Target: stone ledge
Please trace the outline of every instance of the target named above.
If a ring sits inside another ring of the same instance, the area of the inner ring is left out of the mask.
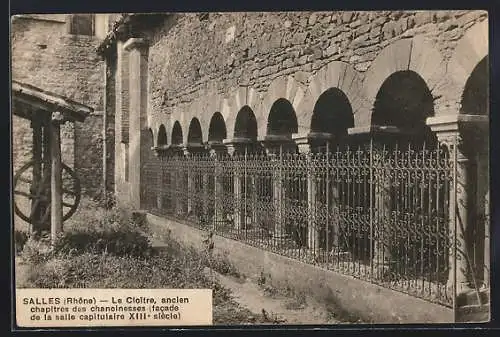
[[[296,292],[305,291],[320,302],[334,301],[345,310],[355,314],[367,322],[386,323],[448,323],[453,322],[453,310],[449,308],[439,305],[345,275],[324,269],[253,247],[244,243],[219,236],[214,234],[214,253],[224,256],[243,274],[250,277],[258,276],[262,273],[270,276],[269,281],[276,287],[292,286]],[[199,249],[204,249],[202,242],[206,236],[205,232],[173,220],[161,217],[148,213],[146,217],[149,228],[154,232],[161,233],[168,233],[171,238],[184,245]]]
[[[446,125],[464,123],[485,123],[489,122],[489,115],[478,115],[458,114],[455,115],[445,115],[427,118],[426,123],[428,126]]]
[[[374,133],[389,133],[396,134],[401,133],[401,131],[398,127],[394,126],[386,126],[372,125],[368,125],[368,126],[349,128],[348,130],[348,134],[351,135],[367,134]]]
[[[123,45],[123,49],[127,51],[130,51],[131,49],[138,48],[145,46],[148,44],[147,40],[143,38],[129,38]]]

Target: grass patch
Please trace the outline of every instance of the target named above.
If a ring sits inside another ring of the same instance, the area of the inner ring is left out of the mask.
[[[26,239],[20,256],[28,263],[24,287],[52,288],[213,288],[213,310],[214,324],[247,324],[262,323],[262,318],[241,307],[232,299],[230,291],[220,285],[217,281],[206,276],[203,270],[207,266],[229,273],[236,273],[232,266],[224,259],[220,261],[205,252],[185,247],[171,239],[163,238],[164,245],[160,251],[153,249],[147,230],[142,222],[127,211],[116,209],[106,210],[94,204],[90,210],[81,210],[65,228],[65,232],[59,236],[54,246],[50,246],[48,238]]]

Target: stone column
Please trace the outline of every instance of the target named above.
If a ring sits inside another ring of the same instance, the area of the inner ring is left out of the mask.
[[[282,198],[283,190],[283,179],[281,169],[281,163],[280,158],[275,158],[278,167],[273,174],[273,202],[275,211],[275,215],[274,219],[275,223],[274,230],[274,236],[279,239],[284,235],[283,210]]]
[[[214,164],[214,220],[212,221],[214,229],[217,229],[218,225],[223,224],[225,217],[223,206],[224,198],[223,199],[224,194],[223,177],[223,171],[220,162],[222,154],[222,151],[218,151],[214,147],[211,151],[211,153],[214,158],[215,163]]]
[[[258,197],[257,192],[257,179],[254,174],[249,177],[250,181],[251,191],[251,218],[252,228],[257,228],[258,224],[257,225],[258,218],[257,213],[258,215],[257,208]]]
[[[183,153],[178,153],[175,158],[176,164],[174,180],[175,188],[175,194],[173,197],[175,201],[175,213],[177,217],[183,216],[185,212],[184,202],[186,193],[184,183],[184,178],[185,172],[183,171],[181,159],[182,160]]]
[[[243,228],[245,223],[245,213],[243,199],[245,197],[243,194],[243,184],[244,180],[243,173],[243,165],[244,165],[242,156],[244,155],[240,149],[236,149],[232,154],[238,156],[238,160],[233,162],[234,164],[233,192],[234,194],[234,229],[239,230]]]
[[[168,157],[169,165],[170,169],[169,174],[169,203],[170,211],[174,215],[179,215],[181,207],[181,202],[180,197],[179,188],[181,181],[181,177],[178,172],[178,161],[179,151],[178,146],[174,145],[169,145],[166,152]]]
[[[238,230],[242,229],[244,225],[244,220],[243,197],[243,179],[240,168],[236,167],[234,175],[234,195],[235,199],[234,220],[234,228]],[[239,162],[237,165],[239,166]]]
[[[205,167],[203,168],[202,181],[202,189],[203,193],[202,202],[202,221],[205,226],[208,224],[209,216],[209,176],[207,172],[208,167],[208,161],[205,160]]]
[[[319,251],[320,232],[316,217],[316,210],[317,202],[316,198],[317,194],[317,179],[312,161],[313,155],[311,152],[311,147],[306,137],[293,137],[298,147],[299,153],[306,155],[308,160],[307,181],[307,247],[313,250],[317,254]]]
[[[391,239],[387,236],[394,230],[389,227],[392,208],[391,182],[389,173],[386,166],[387,160],[384,156],[383,151],[390,145],[395,143],[404,136],[398,128],[393,126],[379,126],[373,125],[368,127],[352,128],[348,130],[349,134],[358,138],[357,142],[366,148],[370,152],[372,160],[371,168],[373,173],[373,180],[372,184],[374,191],[373,202],[369,205],[373,213],[373,217],[371,225],[373,229],[371,238],[372,246],[372,264],[377,274],[376,277],[385,278],[390,269],[393,257],[391,251]]]
[[[392,230],[386,226],[390,223],[391,205],[391,190],[390,186],[391,182],[387,171],[386,173],[383,167],[384,163],[381,161],[380,170],[376,169],[374,174],[375,184],[374,188],[375,192],[375,222],[377,225],[375,232],[377,233],[377,238],[374,242],[373,260],[373,264],[380,273],[379,276],[384,276],[389,271],[392,258],[390,246],[390,238],[387,237]],[[382,149],[375,149],[375,151],[380,150]]]
[[[192,162],[188,160],[188,165],[183,168],[186,170],[187,178],[187,189],[186,193],[187,207],[187,216],[189,217],[193,215],[193,198],[195,193],[194,186],[195,186],[194,181],[194,173],[192,170],[192,166],[191,164]],[[188,147],[184,147],[183,152],[184,150],[184,156],[189,159],[191,152],[190,152]]]
[[[450,215],[455,214],[456,224],[452,221],[452,227],[449,231],[456,236],[456,256],[453,243],[451,244],[453,252],[449,255],[456,257],[456,264],[450,261],[450,271],[448,279],[448,283],[451,288],[456,267],[456,281],[458,293],[469,289],[468,278],[471,271],[468,265],[467,260],[470,246],[467,241],[467,234],[469,227],[469,208],[468,201],[469,197],[468,192],[471,181],[469,181],[470,168],[471,160],[464,150],[463,144],[458,134],[455,135],[455,145],[453,140],[447,139],[443,139],[443,134],[438,134],[438,140],[441,142],[445,141],[451,150],[452,156],[455,151],[456,165],[456,185],[451,191],[455,190],[455,198],[454,202],[450,202]]]
[[[114,151],[116,160],[115,161],[114,177],[115,185],[115,194],[117,203],[123,205],[128,204],[129,200],[127,192],[128,168],[126,167],[127,163],[128,150],[127,146],[128,138],[123,136],[127,135],[124,129],[128,129],[129,103],[129,53],[123,47],[124,43],[118,39],[116,44],[117,54],[116,74],[115,97],[115,146]]]
[[[147,78],[148,66],[148,50],[147,41],[141,38],[130,38],[123,46],[124,50],[128,51],[129,55],[129,102],[129,131],[128,135],[130,144],[128,165],[129,167],[129,180],[130,201],[132,207],[139,208],[141,195],[140,191],[142,168],[143,164],[140,157],[141,147],[141,133],[146,132],[147,124],[147,88],[148,82]]]
[[[485,226],[485,233],[484,256],[484,265],[483,288],[490,288],[490,217],[489,210],[490,204],[489,191],[488,191],[485,198],[485,220],[484,218]]]
[[[489,193],[490,186],[489,167],[489,148],[487,131],[480,138],[476,136],[474,141],[475,157],[476,164],[475,185],[476,197],[474,201],[476,206],[473,208],[477,211],[473,216],[472,220],[476,219],[478,230],[474,236],[475,246],[475,252],[474,252],[477,277],[482,279],[482,287],[489,288],[490,249],[490,219],[489,210],[490,206]]]
[[[488,116],[472,115],[461,115],[457,114],[428,118],[427,123],[436,134],[439,142],[447,147],[450,155],[451,163],[455,169],[452,173],[455,177],[456,185],[450,187],[450,207],[449,212],[451,238],[449,260],[450,265],[447,286],[452,289],[456,280],[456,296],[470,290],[471,264],[471,259],[469,255],[470,243],[467,236],[471,225],[470,209],[474,207],[470,193],[475,190],[470,185],[477,182],[469,181],[471,165],[474,160],[473,152],[478,150],[474,148],[477,144],[470,144],[472,134],[487,136]],[[452,242],[455,237],[457,242]]]
[[[156,189],[157,193],[156,198],[157,209],[159,210],[163,210],[164,200],[163,191],[164,185],[163,187],[164,181],[164,166],[165,154],[163,150],[159,148],[155,148],[154,153],[156,157],[156,159],[159,165],[159,167],[157,179],[157,184]]]
[[[267,155],[271,157],[271,161],[274,163],[273,168],[272,182],[273,196],[274,220],[274,237],[279,241],[285,234],[283,214],[283,183],[282,166],[283,144],[275,142],[265,142],[265,148]]]

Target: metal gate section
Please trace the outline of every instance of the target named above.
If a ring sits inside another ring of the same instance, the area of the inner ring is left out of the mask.
[[[182,155],[172,154],[150,161],[144,173],[151,184],[143,189],[147,208],[154,212],[175,217],[199,228],[295,259],[322,267],[449,306],[453,304],[454,253],[453,249],[455,217],[454,192],[455,171],[453,157],[446,148],[418,146],[377,146],[371,141],[366,145],[351,148],[347,146],[324,152],[292,153],[281,151],[272,154],[247,152],[231,155],[226,153]]]

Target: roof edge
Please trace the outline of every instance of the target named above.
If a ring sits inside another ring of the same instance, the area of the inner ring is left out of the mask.
[[[105,57],[105,56],[111,47],[114,46],[117,40],[124,37],[128,37],[130,33],[129,29],[132,22],[143,17],[154,15],[162,15],[167,17],[173,13],[124,13],[113,23],[113,27],[107,34],[103,41],[99,45],[96,49],[96,51],[101,57]]]
[[[46,105],[48,109],[60,110],[70,115],[71,119],[82,122],[90,114],[94,112],[94,109],[90,107],[77,102],[61,95],[46,91],[37,87],[14,80],[12,80],[12,100],[19,100],[28,97],[37,101],[44,105]]]

